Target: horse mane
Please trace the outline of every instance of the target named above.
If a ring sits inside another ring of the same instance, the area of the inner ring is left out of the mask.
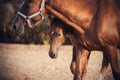
[[[54,17],[51,21],[52,28],[53,26],[54,28],[57,24],[57,27],[63,28],[61,29],[67,34],[72,34],[74,30],[74,28],[66,24],[66,23],[59,19],[55,17],[55,19]],[[54,26],[54,25],[55,25],[55,26]]]
[[[115,4],[120,8],[120,0],[114,0]]]
[[[4,3],[11,2],[13,0],[0,0],[0,3]]]

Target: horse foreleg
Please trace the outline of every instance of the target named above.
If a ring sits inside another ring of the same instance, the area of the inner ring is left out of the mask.
[[[76,65],[76,50],[75,46],[73,46],[73,50],[72,57],[72,61],[70,67],[72,73],[74,74],[75,73]]]
[[[83,55],[82,54],[83,58],[83,68],[84,66],[83,71],[82,80],[84,80],[86,76],[87,72],[87,67],[89,59],[89,57],[91,52],[87,50],[86,49]]]
[[[106,74],[108,66],[110,61],[109,62],[108,52],[105,50],[107,49],[103,50],[103,57],[102,66],[98,80],[103,80],[104,78],[105,73]]]
[[[86,71],[87,73],[86,66],[88,64],[88,60],[90,52],[88,50],[76,48],[78,49],[75,51],[77,51],[76,54],[76,68],[74,78],[74,80],[84,80],[85,79]]]
[[[116,80],[120,80],[120,70],[118,62],[117,50],[116,47],[111,46],[107,46],[108,54],[109,54],[110,62],[112,70],[113,76],[115,79]]]

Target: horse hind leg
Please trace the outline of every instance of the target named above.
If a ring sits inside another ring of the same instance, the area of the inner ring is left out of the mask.
[[[103,80],[104,78],[105,73],[106,74],[108,67],[110,61],[106,50],[103,50],[103,58],[102,65],[100,73],[98,80]]]
[[[115,80],[120,80],[120,70],[118,62],[117,49],[116,47],[110,46],[105,47],[107,48],[109,57],[110,58],[110,62],[112,70],[113,76]]]
[[[72,57],[72,61],[70,67],[72,73],[74,74],[75,73],[76,65],[76,50],[75,46],[73,46],[73,50]]]

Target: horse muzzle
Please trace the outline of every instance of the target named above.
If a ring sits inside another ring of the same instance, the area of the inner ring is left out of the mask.
[[[58,55],[57,51],[56,53],[55,53],[51,51],[50,50],[49,55],[52,59],[56,59]]]
[[[24,33],[24,24],[21,24],[18,26],[14,24],[12,27],[15,32],[20,34]]]

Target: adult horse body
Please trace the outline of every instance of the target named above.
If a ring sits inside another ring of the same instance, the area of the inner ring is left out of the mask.
[[[74,36],[77,34],[75,34],[76,30],[67,25],[63,22],[60,20],[56,18],[52,18],[54,19],[51,19],[50,27],[48,31],[48,34],[50,38],[50,43],[49,56],[54,59],[55,58],[57,58],[58,50],[60,46],[64,43],[66,38],[69,38],[72,43],[73,47],[73,51],[72,55],[73,53],[72,60],[70,68],[72,73],[75,74],[76,64],[76,55],[77,51],[76,53],[77,45],[79,45],[78,42]],[[90,56],[85,56],[88,57]]]
[[[77,51],[84,51],[82,50],[83,48],[78,47],[83,45],[79,44],[79,40],[76,39],[76,35],[78,35],[77,31],[71,27],[67,25],[63,22],[60,20],[56,18],[52,18],[54,19],[51,19],[51,25],[48,31],[49,36],[50,38],[50,40],[51,44],[50,42],[49,56],[52,58],[56,58],[57,56],[59,47],[63,44],[67,36],[71,41],[73,46],[73,53],[72,60],[70,68],[72,73],[75,74],[76,66],[77,65],[76,62],[78,58],[79,57],[76,57],[79,52]],[[86,51],[88,52],[84,52],[80,55],[81,61],[82,59],[82,64],[80,64],[82,68],[82,70],[79,70],[84,73],[81,73],[81,79],[84,80],[85,78],[85,76],[87,72],[87,66],[89,58],[91,51]],[[109,62],[109,59],[105,52],[107,50],[103,50],[103,59],[102,66],[99,77],[98,79],[101,80],[103,80],[104,77],[103,77],[105,74],[106,73]]]
[[[50,13],[63,21],[67,24],[76,29],[76,36],[74,36],[78,43],[76,51],[77,51],[76,58],[76,68],[74,80],[80,80],[83,72],[82,73],[83,66],[81,66],[87,58],[80,57],[83,55],[89,54],[90,51],[97,50],[103,51],[104,55],[110,60],[105,60],[106,62],[105,66],[107,67],[109,62],[110,62],[112,69],[113,75],[116,80],[119,80],[120,78],[120,70],[118,64],[117,52],[117,48],[120,47],[120,1],[118,0],[65,0],[64,2],[61,0],[46,0],[45,6],[39,14],[31,18],[27,17],[39,11],[39,5],[41,2],[41,0],[26,0],[20,12],[27,16],[26,18],[19,16],[16,19],[14,25],[14,29],[17,30],[20,28],[18,27],[22,27],[26,25],[26,20],[30,19],[27,22],[28,22],[32,24],[37,22],[37,21],[41,19],[41,15],[42,17],[45,13],[46,12]]]

